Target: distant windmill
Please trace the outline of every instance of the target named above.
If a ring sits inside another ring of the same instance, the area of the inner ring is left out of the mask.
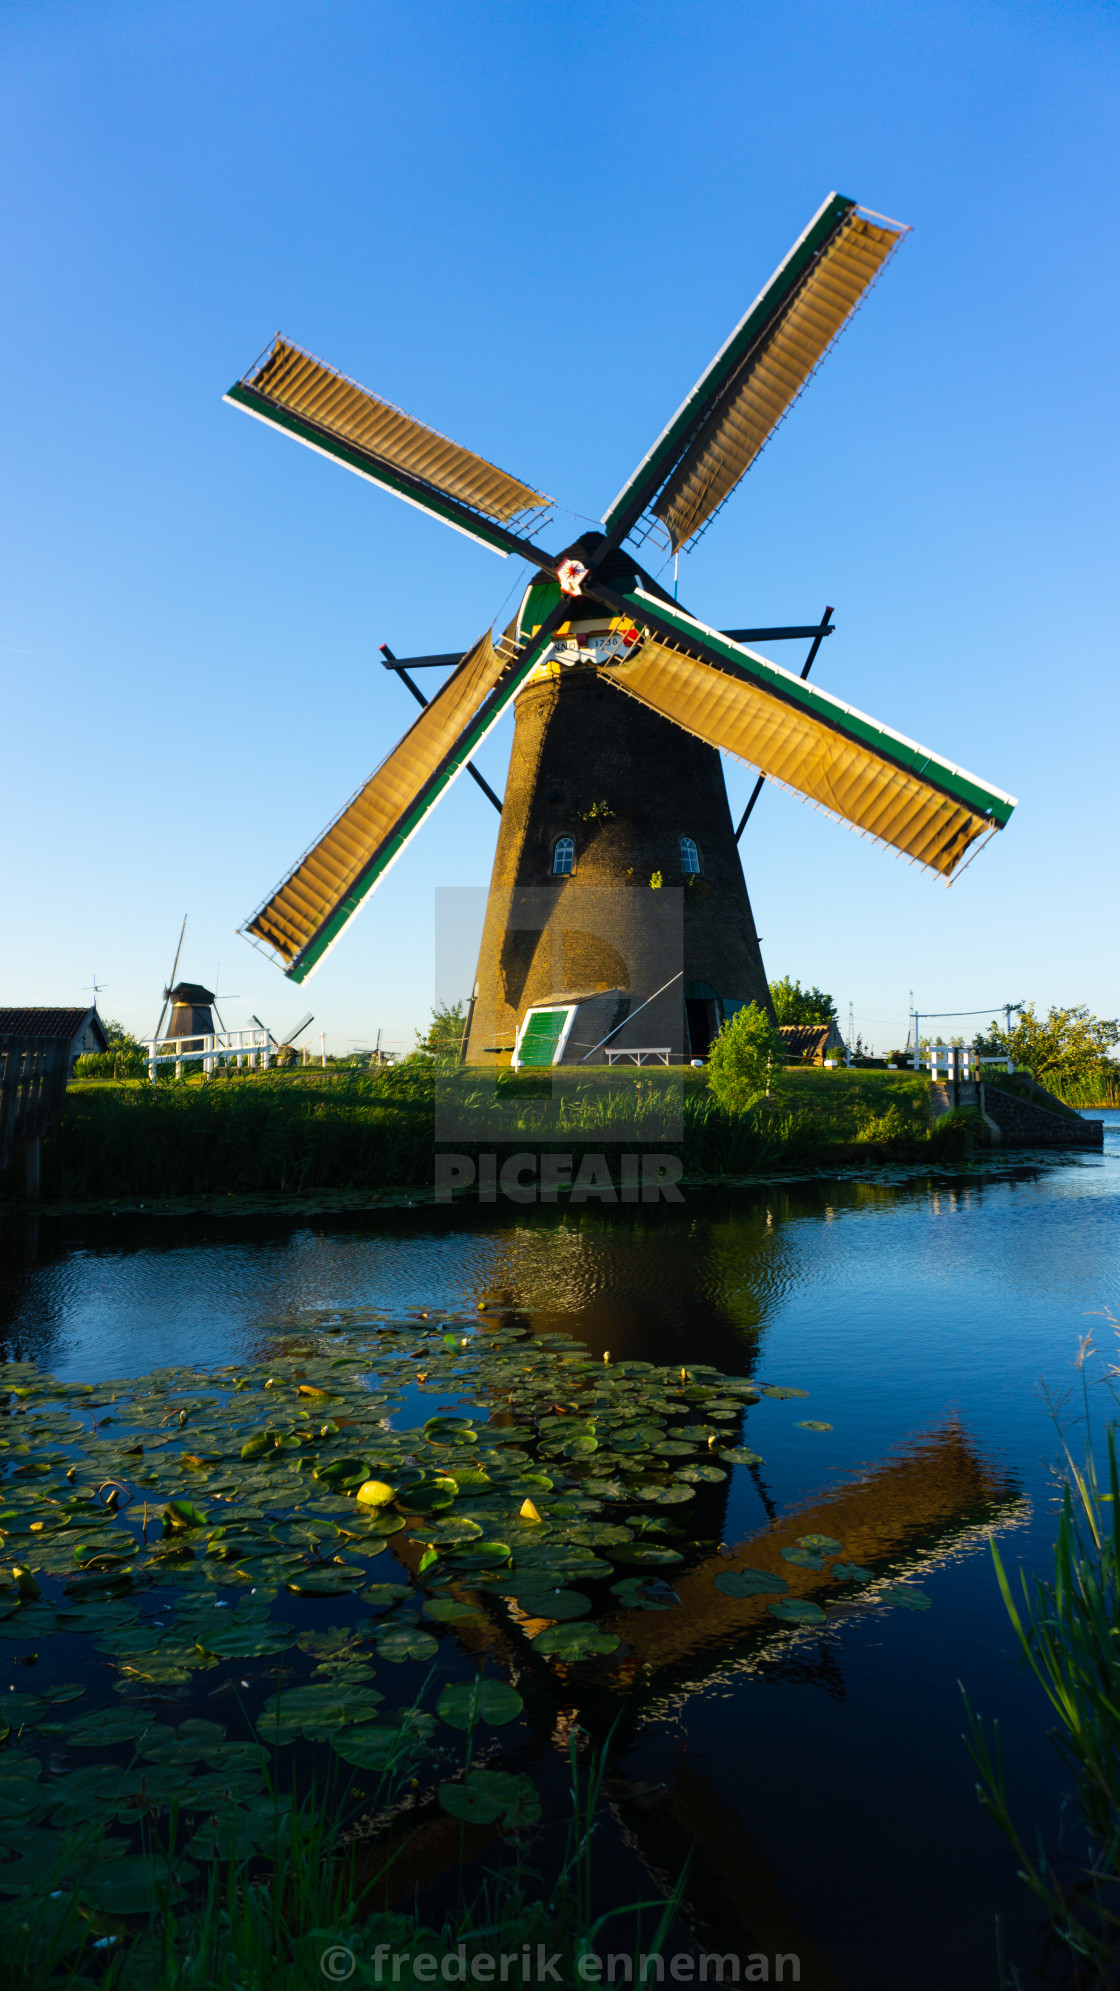
[[[270,1028],[255,1013],[252,1019],[258,1028],[267,1031],[274,1045],[279,1052],[291,1050],[294,1046],[296,1040],[306,1029],[314,1019],[313,1013],[307,1012],[288,1034],[281,1038],[277,1038]]]
[[[163,1006],[154,1036],[157,1040],[162,1038],[169,1003],[171,1014],[167,1035],[171,1038],[190,1038],[215,1035],[216,994],[200,984],[176,981],[188,916],[184,915],[171,973],[163,992]],[[218,1012],[218,1029],[224,1031],[225,1026]]]

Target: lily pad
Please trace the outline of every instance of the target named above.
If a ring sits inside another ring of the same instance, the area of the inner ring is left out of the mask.
[[[561,1622],[581,1617],[590,1609],[590,1600],[580,1592],[563,1588],[554,1589],[526,1587],[517,1589],[514,1593],[516,1603],[527,1616],[534,1618],[546,1618]]]
[[[298,1597],[338,1597],[361,1588],[365,1578],[365,1571],[359,1568],[338,1566],[332,1566],[325,1569],[309,1569],[288,1578],[286,1587]]]
[[[137,1739],[152,1725],[152,1717],[141,1710],[122,1707],[108,1707],[88,1713],[65,1725],[63,1732],[68,1746],[82,1748],[108,1746]]]
[[[465,1823],[483,1825],[499,1822],[517,1829],[536,1824],[541,1818],[541,1805],[533,1784],[527,1776],[504,1772],[470,1770],[462,1783],[446,1783],[440,1786],[439,1795],[441,1807],[452,1816]]]
[[[886,1586],[878,1593],[880,1598],[910,1611],[925,1611],[931,1608],[932,1601],[926,1593],[909,1585],[896,1584]]]
[[[808,1600],[802,1599],[785,1599],[767,1607],[771,1615],[784,1622],[805,1625],[825,1623],[827,1615],[822,1608]]]
[[[784,1594],[789,1587],[781,1576],[767,1571],[746,1568],[739,1571],[723,1571],[718,1573],[714,1580],[715,1588],[723,1594],[734,1599],[743,1599],[766,1594]]]
[[[833,1562],[831,1574],[834,1578],[841,1581],[853,1581],[862,1585],[875,1581],[874,1572],[853,1563]]]
[[[830,1536],[822,1534],[809,1534],[798,1538],[799,1547],[825,1557],[840,1554],[842,1547],[841,1542]]]
[[[539,1634],[534,1641],[534,1651],[567,1662],[574,1662],[612,1652],[618,1648],[620,1641],[616,1635],[604,1632],[596,1626],[576,1621],[555,1625]]]
[[[811,1431],[818,1432],[832,1431],[833,1427],[830,1423],[818,1420],[799,1420],[796,1427]]]
[[[766,1462],[760,1455],[746,1447],[738,1446],[724,1447],[718,1454],[720,1460],[728,1464],[753,1465],[760,1465]]]
[[[450,1726],[465,1732],[481,1722],[494,1727],[504,1726],[521,1714],[524,1705],[521,1696],[512,1688],[497,1680],[481,1678],[470,1684],[450,1686],[444,1689],[436,1705],[436,1713]]]
[[[429,1660],[436,1657],[439,1649],[436,1640],[414,1623],[401,1622],[389,1625],[383,1633],[375,1627],[378,1657],[395,1664],[400,1664],[407,1660]]]
[[[803,1389],[783,1386],[760,1386],[760,1394],[769,1398],[783,1400],[808,1397],[809,1392]]]
[[[818,1572],[823,1569],[823,1559],[819,1555],[815,1555],[806,1549],[794,1546],[781,1548],[780,1553],[783,1559],[796,1566],[813,1571]]]

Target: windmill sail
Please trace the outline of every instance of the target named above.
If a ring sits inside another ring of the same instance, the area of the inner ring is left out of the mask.
[[[350,468],[505,555],[517,547],[517,535],[500,529],[537,512],[551,502],[543,494],[401,411],[291,343],[278,337],[264,360],[223,398]]]
[[[629,514],[631,524],[647,506],[667,528],[674,552],[687,544],[727,499],[803,387],[905,233],[906,226],[866,215],[847,197],[831,194],[730,336],[603,519],[608,532]]]
[[[420,714],[413,726],[276,890],[241,930],[276,956],[291,979],[301,982],[314,970],[367,896],[393,864],[440,796],[461,771],[518,690],[551,637],[551,622],[532,643],[518,652],[505,637],[497,646],[486,632]]]
[[[1016,800],[774,664],[639,590],[622,594],[643,636],[622,662],[602,669],[603,678],[712,745],[729,751],[857,829],[948,878],[976,839],[1006,825]]]

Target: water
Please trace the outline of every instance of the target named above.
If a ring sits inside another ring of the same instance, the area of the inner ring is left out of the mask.
[[[959,1681],[985,1716],[999,1715],[1015,1809],[1030,1838],[1036,1821],[1056,1843],[1062,1784],[1038,1689],[1021,1673],[993,1575],[985,1531],[994,1523],[1006,1561],[1047,1568],[1053,1531],[1054,1426],[1038,1385],[1071,1389],[1079,1339],[1089,1331],[1113,1359],[1109,1306],[1120,1314],[1120,1113],[1106,1114],[1105,1154],[1042,1159],[947,1180],[854,1180],[690,1193],[684,1207],[609,1211],[420,1209],[305,1224],[200,1219],[33,1220],[0,1226],[1,1352],[81,1380],[140,1372],[159,1362],[242,1359],[265,1346],[259,1322],[279,1312],[335,1303],[409,1308],[500,1304],[540,1328],[561,1326],[615,1357],[702,1362],[810,1391],[808,1402],[764,1400],[748,1414],[747,1438],[766,1464],[734,1473],[722,1518],[723,1540],[736,1544],[783,1518],[902,1556],[933,1602],[924,1615],[863,1606],[822,1635],[782,1641],[749,1661],[689,1612],[643,1617],[640,1683],[621,1731],[613,1813],[646,1864],[662,1875],[697,1847],[686,1891],[694,1923],[713,1949],[799,1953],[804,1984],[855,1991],[996,1986],[995,1917],[1024,1982],[1052,1981],[1039,1919],[995,1828],[979,1809],[965,1749]],[[825,1432],[797,1428],[804,1416],[829,1424]]]

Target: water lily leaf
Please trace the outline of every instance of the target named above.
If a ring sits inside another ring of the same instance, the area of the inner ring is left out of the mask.
[[[466,1518],[456,1517],[447,1519],[439,1518],[432,1523],[427,1532],[426,1538],[438,1546],[449,1546],[482,1539],[483,1529],[478,1523]]]
[[[498,1822],[519,1829],[538,1823],[541,1816],[541,1804],[532,1781],[523,1774],[477,1770],[470,1770],[462,1783],[449,1783],[439,1786],[439,1796],[441,1807],[452,1816],[466,1823],[487,1824]]]
[[[818,1420],[799,1420],[796,1427],[817,1432],[831,1431],[834,1427],[829,1423]]]
[[[706,1464],[699,1464],[676,1469],[676,1478],[689,1483],[715,1483],[726,1480],[729,1475],[722,1468]]]
[[[886,1586],[878,1593],[879,1597],[910,1611],[924,1611],[930,1609],[932,1601],[926,1593],[909,1585],[895,1584]]]
[[[448,1598],[437,1598],[427,1601],[423,1607],[423,1615],[437,1622],[448,1623],[467,1619],[476,1618],[480,1615],[477,1608]]]
[[[572,1662],[612,1652],[619,1646],[620,1640],[616,1635],[604,1632],[595,1625],[575,1622],[558,1624],[540,1633],[534,1641],[534,1651],[568,1662]]]
[[[833,1562],[831,1575],[836,1579],[842,1581],[853,1581],[859,1584],[866,1584],[874,1581],[874,1572],[853,1563]]]
[[[728,1464],[757,1465],[765,1464],[765,1460],[755,1452],[742,1446],[734,1446],[721,1449],[718,1455],[721,1460]]]
[[[762,1395],[772,1399],[784,1400],[796,1398],[806,1398],[810,1393],[803,1389],[780,1386],[760,1386]]]
[[[363,1600],[371,1609],[379,1611],[391,1609],[399,1602],[410,1594],[409,1586],[391,1583],[370,1584],[362,1593]]]
[[[357,1490],[356,1499],[359,1504],[373,1508],[377,1508],[386,1505],[396,1497],[397,1488],[384,1481],[375,1479],[368,1479]]]
[[[205,1528],[208,1524],[208,1515],[193,1502],[185,1499],[176,1499],[169,1502],[163,1513],[163,1531],[165,1535],[196,1528]]]
[[[414,1622],[399,1621],[387,1625],[383,1632],[378,1625],[374,1630],[378,1657],[395,1664],[410,1660],[428,1660],[436,1657],[439,1648],[436,1640]]]
[[[265,1743],[292,1741],[299,1733],[312,1740],[325,1740],[347,1724],[369,1720],[385,1697],[377,1690],[369,1688],[339,1689],[330,1683],[291,1688],[268,1698],[262,1706],[258,1720],[258,1729]]]
[[[310,1597],[337,1597],[359,1589],[365,1580],[365,1571],[359,1568],[331,1565],[324,1569],[309,1569],[288,1578],[286,1586],[294,1595]]]
[[[615,1548],[612,1553],[616,1560],[628,1563],[667,1565],[680,1563],[683,1559],[679,1551],[666,1547],[641,1544],[635,1544],[628,1547]]]
[[[152,1725],[152,1717],[141,1710],[121,1707],[109,1707],[88,1713],[65,1725],[62,1731],[69,1746],[81,1748],[112,1745],[137,1739]]]
[[[417,1757],[426,1753],[430,1737],[437,1725],[433,1716],[409,1709],[404,1719],[392,1724],[364,1725],[346,1729],[332,1738],[332,1746],[336,1754],[355,1767],[383,1771],[393,1768],[400,1770],[409,1767]]]
[[[807,1625],[825,1622],[826,1614],[822,1608],[808,1600],[800,1599],[785,1599],[767,1607],[770,1614],[784,1622]]]
[[[717,1574],[714,1580],[716,1589],[726,1596],[736,1599],[743,1599],[766,1594],[784,1594],[788,1588],[786,1581],[779,1575],[751,1568],[738,1571],[724,1571]]]
[[[799,1547],[818,1555],[827,1556],[839,1554],[842,1548],[841,1542],[830,1536],[822,1534],[809,1534],[798,1538]]]
[[[667,1486],[648,1484],[641,1490],[640,1497],[644,1503],[667,1506],[678,1505],[695,1498],[695,1490],[692,1485],[675,1483]]]
[[[173,1863],[156,1851],[149,1854],[129,1854],[106,1862],[82,1876],[82,1885],[108,1914],[128,1914],[145,1913],[158,1906],[167,1906],[179,1899],[195,1871],[192,1863],[181,1859]]]
[[[534,1618],[546,1618],[562,1622],[583,1616],[590,1608],[590,1600],[580,1592],[563,1588],[551,1589],[529,1587],[518,1587],[514,1593],[516,1604],[528,1616]]]
[[[497,1680],[480,1678],[471,1684],[450,1686],[443,1690],[436,1705],[437,1715],[450,1726],[465,1732],[481,1722],[494,1727],[504,1726],[521,1714],[523,1707],[522,1698],[514,1689]]]
[[[467,1562],[478,1565],[495,1565],[510,1561],[512,1550],[507,1543],[482,1539],[456,1545],[448,1549],[448,1557],[458,1562]]]
[[[810,1570],[820,1572],[823,1568],[823,1559],[807,1550],[799,1547],[783,1547],[780,1551],[782,1558],[793,1565]]]

